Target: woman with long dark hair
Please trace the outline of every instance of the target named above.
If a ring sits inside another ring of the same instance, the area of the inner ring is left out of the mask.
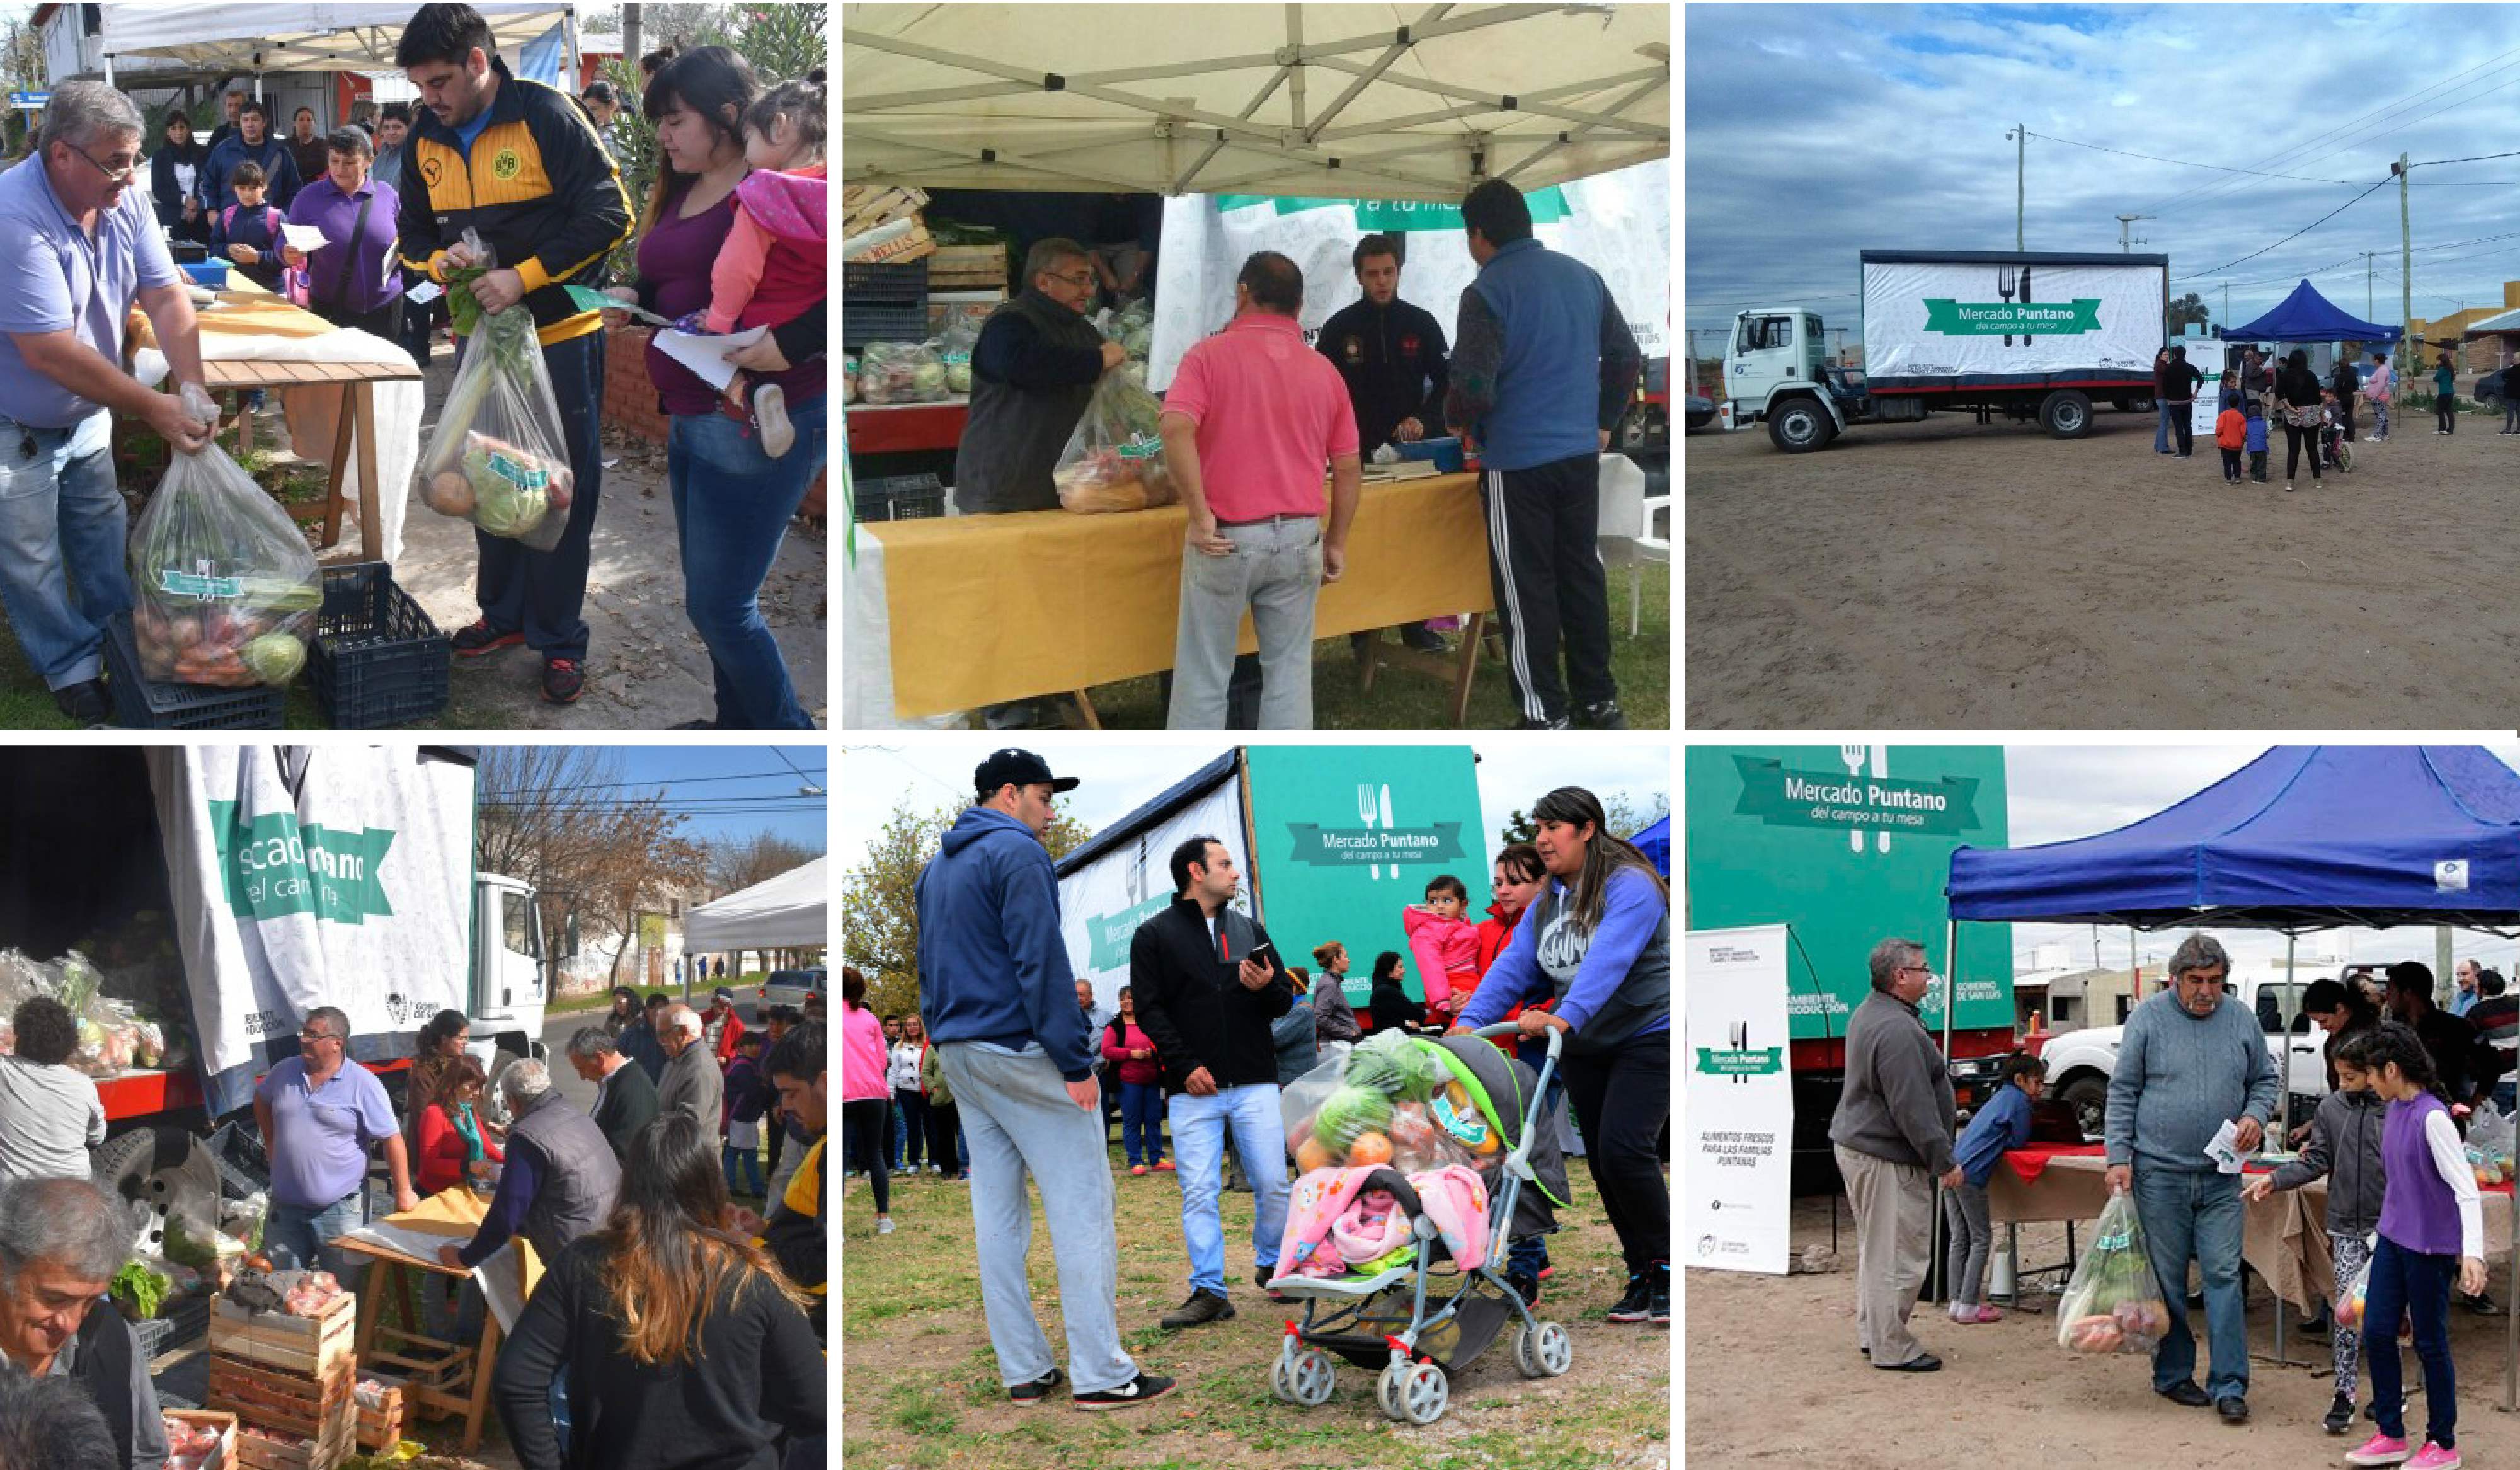
[[[2298,460],[2306,447],[2315,483],[2321,479],[2318,436],[2321,420],[2320,385],[2315,373],[2309,368],[2307,352],[2297,347],[2287,358],[2276,379],[2275,391],[2282,409],[2286,436],[2286,492],[2293,491]]]
[[[1550,879],[1522,915],[1511,941],[1487,973],[1455,1033],[1492,1024],[1522,1003],[1518,1024],[1527,1036],[1561,1031],[1561,1071],[1586,1146],[1586,1159],[1628,1267],[1627,1289],[1608,1319],[1669,1326],[1668,1188],[1660,1168],[1659,1138],[1669,1115],[1669,896],[1665,882],[1641,850],[1607,831],[1605,810],[1594,793],[1572,786],[1552,791],[1534,805],[1535,848]]]
[[[416,1150],[421,1117],[437,1100],[446,1073],[466,1052],[469,1041],[469,1020],[463,1011],[449,1008],[436,1012],[418,1034],[414,1060],[404,1081],[405,1138]]]
[[[472,1057],[460,1055],[440,1073],[435,1093],[422,1109],[417,1127],[419,1145],[412,1159],[416,1189],[425,1196],[462,1185],[477,1164],[506,1161],[498,1139],[489,1134],[475,1111],[485,1092],[486,1079],[480,1064]]]
[[[1367,1036],[1395,1029],[1414,1030],[1424,1024],[1423,1003],[1410,998],[1403,988],[1402,956],[1396,951],[1381,951],[1375,958],[1372,968],[1368,1011],[1371,1024],[1364,1029]]]
[[[190,118],[180,110],[171,111],[164,125],[164,144],[151,159],[152,198],[158,221],[174,238],[208,246],[210,222],[202,209],[197,192],[200,172],[206,162],[208,149],[195,139]]]
[[[757,390],[775,387],[797,438],[794,451],[773,457],[752,429],[723,413],[720,391],[652,345],[647,366],[670,424],[666,479],[679,541],[688,615],[710,654],[715,689],[715,714],[690,728],[814,728],[758,608],[758,594],[793,516],[823,466],[827,381],[825,310],[820,304],[770,332],[785,370],[749,372]],[[676,319],[710,306],[712,271],[737,224],[736,193],[750,171],[743,128],[763,93],[747,61],[726,47],[704,46],[667,60],[647,86],[642,108],[656,129],[659,170],[639,223],[637,299],[646,309]]]
[[[736,1227],[713,1135],[685,1113],[663,1113],[632,1139],[614,1210],[604,1227],[562,1250],[524,1309],[499,1358],[492,1386],[510,1439],[524,1470],[777,1470],[788,1443],[826,1433],[826,1365],[806,1313],[809,1300],[748,1233]],[[552,1384],[564,1371],[569,1427],[565,1451],[555,1435],[549,1400]]]

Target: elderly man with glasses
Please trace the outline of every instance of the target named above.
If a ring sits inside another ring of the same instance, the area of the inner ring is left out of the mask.
[[[1852,1012],[1844,1032],[1845,1069],[1841,1095],[1829,1131],[1856,1220],[1859,1347],[1876,1368],[1915,1372],[1937,1370],[1942,1362],[1922,1347],[1908,1326],[1929,1264],[1936,1182],[1954,1188],[1964,1177],[1954,1149],[1955,1096],[1944,1055],[1921,1020],[1920,1003],[1936,982],[1919,942],[1893,937],[1876,943],[1868,960],[1872,992]]]
[[[2214,1405],[2227,1423],[2245,1423],[2250,1369],[2240,1271],[2244,1217],[2239,1173],[2224,1173],[2205,1149],[2226,1123],[2237,1124],[2233,1145],[2244,1155],[2257,1149],[2279,1102],[2280,1084],[2257,1014],[2228,995],[2229,958],[2218,940],[2197,932],[2184,939],[2168,963],[2170,984],[2129,1014],[2109,1086],[2105,1129],[2108,1186],[2114,1194],[2132,1191],[2152,1263],[2170,1309],[2170,1327],[2153,1355],[2154,1392],[2185,1406]],[[2197,1347],[2186,1317],[2187,1264],[2192,1258],[2201,1268],[2212,1369],[2203,1389],[2193,1379]]]
[[[265,1226],[265,1245],[275,1263],[287,1267],[324,1266],[348,1284],[355,1272],[332,1242],[367,1223],[366,1184],[369,1149],[382,1143],[397,1213],[417,1208],[419,1201],[411,1182],[408,1152],[383,1086],[373,1073],[347,1059],[348,1018],[340,1009],[324,1005],[309,1012],[298,1034],[300,1053],[276,1063],[254,1091],[254,1118],[272,1168],[271,1212]]]
[[[115,1201],[90,1180],[48,1178],[0,1183],[0,1466],[72,1470],[154,1470],[167,1462],[168,1447],[148,1362],[129,1324],[101,1300],[112,1277],[131,1256],[132,1231]],[[102,1417],[80,1414],[76,1402],[21,1390],[22,1379],[75,1390]]]
[[[202,384],[198,325],[145,190],[130,188],[141,160],[142,116],[126,96],[101,83],[74,80],[55,88],[33,161],[0,175],[0,602],[18,641],[65,714],[84,726],[102,723],[111,710],[101,676],[103,629],[133,601],[125,565],[127,519],[111,453],[112,413],[141,421],[180,452],[197,453],[209,443],[216,423],[196,420],[178,396],[146,389],[124,370],[126,321],[135,302],[147,313],[177,387]]]

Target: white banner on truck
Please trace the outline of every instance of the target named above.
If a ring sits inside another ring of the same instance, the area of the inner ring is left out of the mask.
[[[2162,340],[2162,267],[2123,266],[1867,261],[1864,266],[1864,366],[1869,380],[2002,375],[2056,375],[2092,371],[2149,373]]]
[[[1216,196],[1192,195],[1165,200],[1148,372],[1149,387],[1167,388],[1183,355],[1198,341],[1223,329],[1235,312],[1236,278],[1249,255],[1267,249],[1293,259],[1306,284],[1300,323],[1309,343],[1331,315],[1362,299],[1351,256],[1355,246],[1367,233],[1397,229],[1406,241],[1400,298],[1430,312],[1445,330],[1447,345],[1457,342],[1460,298],[1479,272],[1460,227],[1427,228],[1406,218],[1422,207],[1363,205],[1372,223],[1359,223],[1359,202],[1260,201],[1225,209]],[[1546,247],[1583,261],[1600,275],[1647,359],[1669,357],[1671,208],[1668,161],[1655,161],[1559,186],[1568,211],[1561,220],[1535,222],[1534,236]]]
[[[1686,1191],[1688,1235],[1683,1260],[1691,1266],[1783,1274],[1788,1270],[1793,1108],[1789,1051],[1787,927],[1774,926],[1689,932],[1684,963],[1687,1081]]]
[[[328,1004],[347,1012],[355,1038],[413,1031],[441,1009],[466,1007],[471,951],[474,771],[468,763],[422,754],[412,748],[206,746],[152,749],[149,758],[178,935],[214,1115],[237,1106],[277,1040],[285,1053],[308,1010]]]
[[[1129,842],[1061,879],[1059,887],[1061,928],[1075,978],[1093,983],[1099,1007],[1115,1009],[1118,988],[1129,983],[1130,949],[1137,928],[1170,904],[1175,893],[1168,866],[1174,848],[1195,834],[1213,837],[1226,847],[1244,881],[1234,904],[1250,913],[1250,860],[1242,817],[1241,777],[1231,777]]]

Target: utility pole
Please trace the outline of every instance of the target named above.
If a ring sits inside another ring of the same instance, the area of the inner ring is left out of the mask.
[[[2005,136],[2016,143],[2016,252],[2024,251],[2024,212],[2026,202],[2026,126],[2017,123]]]
[[[2366,259],[2366,321],[2373,320],[2372,313],[2374,309],[2373,285],[2375,270],[2374,260],[2376,253],[2365,251],[2364,254]]]
[[[2219,319],[2224,325],[2228,326],[2228,284],[2227,280],[2223,285],[2223,316]]]
[[[2402,238],[2402,299],[2401,375],[2411,370],[2411,242],[2408,177],[2409,170],[2408,155],[2403,152],[2392,167],[2400,182]]]
[[[2133,243],[2149,243],[2131,241],[2129,232],[2131,224],[2136,221],[2152,219],[2154,216],[2136,214],[2119,214],[2114,217],[2120,222],[2122,253],[2131,253]]]

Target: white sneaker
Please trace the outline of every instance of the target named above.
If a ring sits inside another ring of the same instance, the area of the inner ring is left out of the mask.
[[[887,1217],[878,1220],[877,1230],[878,1236],[886,1235],[894,1232],[895,1226],[893,1220]]]
[[[771,458],[782,458],[794,444],[795,433],[787,411],[783,387],[775,384],[764,384],[755,389],[753,399],[753,410],[763,449]]]

